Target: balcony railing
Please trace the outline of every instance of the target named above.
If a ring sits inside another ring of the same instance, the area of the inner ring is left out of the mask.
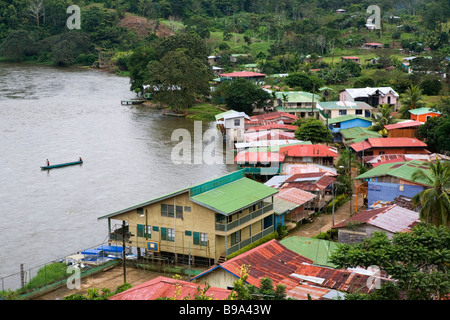
[[[249,214],[229,223],[219,222],[216,223],[216,225],[215,229],[218,231],[224,231],[226,232],[246,223],[251,220],[252,220],[265,213],[272,210],[273,208],[273,203],[271,203],[263,207],[255,211],[254,211]]]
[[[229,248],[225,251],[227,256],[254,242],[274,232],[274,227],[273,225],[268,228],[257,234],[234,245]]]

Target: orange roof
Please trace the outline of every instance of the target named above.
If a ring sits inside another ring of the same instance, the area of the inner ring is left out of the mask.
[[[349,59],[354,60],[358,59],[359,61],[360,58],[356,56],[342,56],[343,59]]]
[[[296,145],[281,147],[279,151],[280,153],[290,157],[337,157],[338,153],[336,148],[330,147],[323,145],[313,144],[311,145]]]
[[[185,281],[160,276],[110,297],[109,300],[153,300],[164,297],[174,298],[178,294],[177,298],[179,300],[186,298],[192,300],[198,292],[198,286],[202,289],[206,286]],[[206,293],[206,296],[210,297],[214,300],[222,300],[227,298],[230,294],[231,290],[214,287],[210,287]],[[180,290],[179,295],[176,291]]]

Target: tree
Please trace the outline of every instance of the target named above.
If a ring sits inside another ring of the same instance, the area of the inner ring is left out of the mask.
[[[332,135],[330,131],[320,120],[313,118],[308,118],[295,124],[300,124],[295,132],[295,137],[300,140],[306,141],[310,141],[313,143],[320,143],[332,141]]]
[[[445,153],[450,151],[450,138],[449,134],[450,130],[450,115],[446,115],[441,117],[434,117],[429,119],[422,125],[418,129],[418,137],[426,142],[428,150],[432,152]]]
[[[314,86],[316,90],[319,88],[324,84],[322,80],[315,76],[311,76],[303,72],[299,72],[290,74],[285,78],[285,82],[288,86],[293,87],[301,87],[303,91],[312,92]]]
[[[412,177],[413,181],[419,182],[431,186],[431,187],[422,191],[413,197],[413,203],[415,206],[420,205],[420,217],[428,224],[432,224],[436,226],[444,225],[448,227],[450,224],[448,217],[450,210],[450,162],[441,162],[436,155],[436,163],[430,162],[428,164],[428,169],[429,175],[422,170],[419,169],[415,171]]]
[[[271,95],[267,92],[262,89],[254,83],[246,79],[241,78],[230,82],[227,81],[220,85],[219,92],[223,93],[222,99],[223,98],[228,108],[233,110],[245,112],[247,115],[251,115],[255,107],[262,108],[267,101],[271,99]]]
[[[401,100],[402,105],[399,111],[399,112],[403,118],[405,118],[409,119],[410,117],[409,110],[415,109],[424,106],[424,103],[422,99],[422,91],[419,86],[413,85],[411,85],[406,91]]]
[[[29,5],[28,10],[30,15],[36,22],[36,26],[39,27],[40,23],[40,18],[45,15],[43,0],[32,0]]]
[[[161,102],[167,105],[176,112],[180,112],[187,109],[193,105],[197,96],[206,96],[210,93],[209,82],[212,78],[212,71],[205,61],[195,58],[189,57],[188,49],[181,48],[167,53],[159,60],[151,61],[148,66],[150,76],[146,81],[151,87],[156,88],[152,97],[155,101]]]
[[[371,266],[376,266],[395,281],[390,287],[391,291],[390,296],[397,296],[401,299],[424,300],[445,298],[450,292],[450,283],[448,277],[448,268],[450,261],[450,229],[443,226],[439,227],[420,224],[414,227],[410,232],[396,232],[390,239],[385,232],[376,232],[358,244],[340,244],[329,260],[339,268],[360,267],[367,268]]]
[[[203,17],[198,15],[194,15],[185,21],[186,29],[188,31],[193,31],[199,35],[202,39],[208,39],[210,36],[210,29],[212,25],[211,21]]]
[[[395,123],[395,119],[392,115],[393,110],[393,106],[391,106],[386,104],[378,107],[379,111],[379,113],[374,113],[373,112],[372,117],[374,121],[374,124],[367,129],[378,132],[380,132],[385,135],[386,135],[385,129],[384,126],[387,125]]]
[[[27,31],[23,30],[18,30],[10,33],[8,37],[5,40],[0,46],[0,54],[12,61],[18,62],[22,62],[26,55],[27,55],[27,51],[31,50],[34,42],[30,37]]]

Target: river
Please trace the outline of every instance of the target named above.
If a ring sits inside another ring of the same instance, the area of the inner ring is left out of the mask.
[[[0,278],[18,272],[21,263],[28,269],[104,242],[108,235],[107,221],[96,218],[169,192],[211,179],[236,170],[236,165],[216,164],[176,164],[171,161],[170,151],[178,142],[171,141],[172,131],[183,127],[193,133],[194,121],[189,119],[162,115],[160,111],[142,105],[132,106],[122,106],[120,100],[135,98],[135,94],[129,90],[129,79],[101,71],[76,68],[62,68],[21,64],[0,64],[0,180]],[[75,161],[80,157],[84,158],[84,164],[46,171],[39,170],[48,159],[53,164]],[[215,128],[213,123],[203,122],[202,131]]]

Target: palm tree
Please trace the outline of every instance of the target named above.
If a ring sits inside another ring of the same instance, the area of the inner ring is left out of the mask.
[[[419,169],[415,171],[412,177],[413,181],[422,183],[431,186],[416,195],[412,199],[414,206],[421,205],[420,218],[428,224],[449,226],[449,221],[448,217],[450,210],[450,197],[449,193],[450,189],[450,162],[447,161],[441,162],[436,155],[436,163],[430,162],[428,165],[428,174],[424,171]]]
[[[393,110],[393,106],[391,106],[386,104],[384,105],[378,107],[378,108],[380,112],[379,113],[375,113],[372,115],[374,122],[374,124],[370,127],[367,129],[378,132],[383,135],[384,135],[388,134],[384,131],[386,131],[384,127],[386,125],[395,123],[395,119],[392,115]]]
[[[403,118],[410,118],[409,110],[419,108],[424,106],[424,102],[422,99],[422,91],[419,86],[413,85],[411,85],[406,91],[402,99],[401,98],[401,103],[402,105],[399,111]]]

